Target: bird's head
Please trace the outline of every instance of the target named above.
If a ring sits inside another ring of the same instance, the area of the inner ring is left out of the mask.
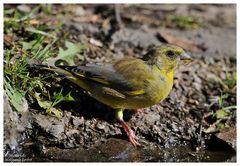
[[[186,64],[192,61],[193,59],[180,47],[173,45],[165,44],[163,45],[154,47],[150,49],[146,55],[144,55],[143,60],[150,64],[155,65],[160,69],[169,71],[174,70],[176,69],[179,63]]]

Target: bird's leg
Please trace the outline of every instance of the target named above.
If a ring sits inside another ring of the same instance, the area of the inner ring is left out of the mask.
[[[127,134],[130,141],[135,147],[137,146],[141,146],[140,145],[136,140],[137,137],[135,135],[133,131],[123,119],[123,113],[124,109],[117,109],[116,112],[116,117],[117,119],[121,124],[123,128]]]

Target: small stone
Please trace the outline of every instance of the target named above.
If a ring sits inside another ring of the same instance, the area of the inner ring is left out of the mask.
[[[73,117],[73,121],[72,122],[74,126],[74,127],[78,128],[80,126],[84,123],[84,118],[83,117],[79,118],[77,117]]]
[[[49,130],[49,133],[55,137],[60,139],[61,138],[63,133],[64,133],[64,127],[62,123],[60,123],[58,124],[52,125]]]
[[[16,7],[18,8],[17,9],[21,12],[25,13],[29,13],[31,10],[31,8],[27,5],[20,5]]]
[[[75,9],[75,15],[78,16],[82,16],[86,15],[86,12],[83,7],[79,6]]]
[[[100,123],[97,123],[96,128],[96,129],[104,131],[105,127],[105,125]]]
[[[94,45],[99,47],[103,47],[103,46],[102,42],[93,38],[90,38],[89,42]]]
[[[173,132],[178,132],[179,130],[175,123],[172,123],[172,127],[171,125],[172,129]]]

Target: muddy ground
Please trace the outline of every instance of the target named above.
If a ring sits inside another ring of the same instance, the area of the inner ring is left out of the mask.
[[[61,119],[45,114],[37,105],[31,104],[28,112],[14,112],[4,96],[4,147],[5,161],[132,161],[138,162],[149,161],[163,161],[167,162],[178,161],[236,161],[236,109],[228,110],[226,117],[220,119],[224,127],[220,129],[216,127],[219,123],[218,119],[214,119],[213,114],[223,108],[230,106],[236,106],[236,85],[230,89],[224,91],[225,86],[218,80],[226,80],[236,72],[236,5],[194,5],[121,5],[117,6],[113,5],[57,5],[52,7],[52,12],[48,17],[63,21],[63,31],[69,34],[68,39],[75,43],[80,43],[88,46],[85,55],[85,62],[96,63],[108,62],[113,59],[128,56],[134,56],[139,57],[143,56],[149,46],[164,43],[170,43],[182,46],[194,58],[194,62],[186,66],[180,66],[175,75],[174,86],[168,98],[160,104],[147,108],[143,112],[134,114],[129,110],[124,112],[124,118],[135,132],[141,147],[134,148],[128,140],[127,136],[121,127],[114,118],[114,110],[100,103],[88,95],[85,91],[66,80],[57,79],[58,84],[71,89],[77,101],[59,103],[58,107],[62,110],[63,114]],[[168,15],[184,15],[197,18],[200,23],[195,28],[191,23],[188,28],[166,19]],[[5,9],[14,7],[23,12],[28,12],[32,6],[20,5],[5,5]],[[227,93],[222,106],[218,102],[224,93]],[[56,16],[61,13],[61,17]]]

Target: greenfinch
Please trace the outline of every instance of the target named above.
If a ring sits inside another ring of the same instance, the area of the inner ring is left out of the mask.
[[[174,73],[179,63],[182,61],[183,63],[190,62],[192,59],[183,49],[177,46],[166,44],[153,47],[141,58],[137,58],[129,57],[113,61],[111,63],[99,65],[100,64],[87,64],[79,66],[45,66],[45,69],[51,70],[63,76],[87,91],[90,92],[91,96],[103,103],[115,109],[116,111],[116,118],[121,124],[127,134],[130,141],[134,146],[141,145],[135,140],[137,139],[133,131],[123,119],[123,111],[126,109],[140,109],[148,107],[158,103],[165,99],[172,89],[174,77]]]

